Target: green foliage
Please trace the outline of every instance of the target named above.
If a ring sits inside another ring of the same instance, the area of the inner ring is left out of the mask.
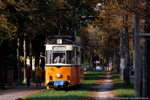
[[[17,27],[8,21],[8,15],[7,14],[9,13],[5,12],[4,13],[4,8],[1,8],[0,11],[1,11],[0,16],[0,43],[2,43],[4,39],[5,40],[10,40],[14,38],[15,38],[15,34],[17,30]]]
[[[78,1],[70,0],[63,0],[65,1],[59,0],[28,0],[24,1],[20,0],[9,0],[5,1],[1,1],[0,11],[1,9],[0,18],[0,35],[1,41],[4,39],[8,40],[9,39],[23,38],[25,36],[31,39],[34,39],[35,37],[43,35],[44,36],[50,36],[57,35],[58,28],[60,28],[62,31],[62,36],[63,34],[67,34],[67,35],[73,32],[74,28],[77,28],[80,22],[81,18],[81,16],[88,16],[92,14],[92,8],[87,2],[89,1],[81,0],[76,0]],[[60,14],[59,12],[57,11],[61,9],[73,9],[73,13],[72,11],[71,14],[61,12]],[[74,13],[76,13],[75,16],[76,23],[75,25],[74,23],[75,27],[72,27],[72,20]],[[59,26],[56,25],[56,20],[58,16]],[[67,33],[65,33],[65,31],[70,31]],[[69,28],[70,30],[67,29]]]

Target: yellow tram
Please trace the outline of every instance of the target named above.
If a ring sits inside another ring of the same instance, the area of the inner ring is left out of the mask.
[[[62,87],[60,88],[67,87],[78,85],[82,83],[84,78],[84,75],[82,63],[83,62],[82,59],[82,47],[80,44],[80,43],[72,41],[72,40],[64,38],[55,38],[57,39],[53,39],[46,44],[46,56],[45,73],[45,84],[47,87],[48,88],[53,87],[51,88],[55,88]]]

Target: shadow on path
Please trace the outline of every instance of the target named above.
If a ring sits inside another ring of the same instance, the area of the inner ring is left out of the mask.
[[[46,88],[44,84],[40,87],[36,87],[35,85],[31,85],[30,87],[24,86],[6,86],[4,91],[1,91],[0,94],[0,100],[15,100],[19,98],[22,98],[33,93],[37,93],[38,92],[42,89],[45,89]]]
[[[91,97],[95,100],[115,100],[114,94],[113,94],[111,90],[113,86],[112,73],[110,72],[106,72],[106,74],[105,79],[101,80],[97,82],[98,85],[93,87],[95,90],[96,88],[96,93],[92,94]]]

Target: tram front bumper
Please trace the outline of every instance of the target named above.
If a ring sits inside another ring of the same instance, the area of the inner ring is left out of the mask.
[[[64,86],[68,86],[70,83],[70,81],[57,80],[55,81],[49,81],[48,84],[50,87],[54,87],[55,85],[55,87],[62,86],[63,87]]]

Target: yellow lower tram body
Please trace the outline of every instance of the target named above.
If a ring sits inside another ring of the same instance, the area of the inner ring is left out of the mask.
[[[84,76],[83,67],[81,66],[46,66],[45,69],[45,84],[47,87],[48,88],[62,88],[66,87],[75,86],[81,84],[83,82]]]

